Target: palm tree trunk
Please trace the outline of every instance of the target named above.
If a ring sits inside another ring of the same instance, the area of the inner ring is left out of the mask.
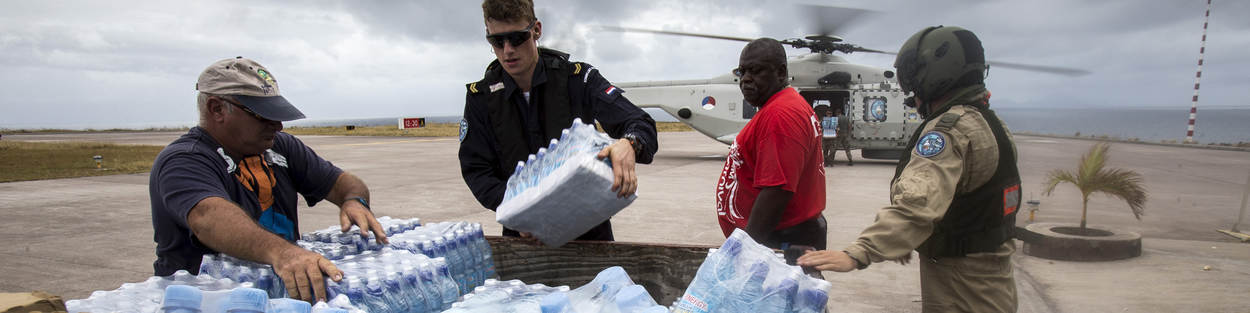
[[[1083,199],[1083,203],[1082,214],[1080,224],[1081,232],[1084,233],[1086,229],[1086,215],[1088,203],[1088,196],[1084,196]]]

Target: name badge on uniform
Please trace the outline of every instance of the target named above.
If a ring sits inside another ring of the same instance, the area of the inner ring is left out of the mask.
[[[941,132],[935,131],[929,131],[923,135],[917,142],[915,149],[915,153],[920,156],[927,158],[935,156],[941,153],[944,149],[946,145],[946,138]]]
[[[490,90],[492,93],[504,88],[504,84],[502,82],[498,82],[489,86]]]

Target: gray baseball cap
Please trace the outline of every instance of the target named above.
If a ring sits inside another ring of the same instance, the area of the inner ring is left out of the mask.
[[[288,102],[280,93],[276,78],[265,68],[255,61],[240,56],[235,58],[220,60],[206,68],[199,77],[195,89],[200,92],[218,95],[231,95],[243,105],[264,118],[275,121],[290,121],[305,118],[304,114]]]

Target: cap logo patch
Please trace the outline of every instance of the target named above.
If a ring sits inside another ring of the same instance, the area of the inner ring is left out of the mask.
[[[919,156],[927,158],[935,156],[941,153],[944,149],[947,141],[942,133],[935,131],[929,131],[922,136],[917,142],[915,149],[915,153]]]
[[[260,77],[269,84],[272,85],[276,85],[276,81],[270,73],[263,69],[257,69],[257,72]]]
[[[273,88],[276,84],[276,81],[270,73],[263,69],[257,69],[257,73],[266,83],[262,88],[267,95],[272,92]]]

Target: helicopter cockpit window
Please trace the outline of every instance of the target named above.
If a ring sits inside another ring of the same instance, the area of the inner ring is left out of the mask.
[[[864,110],[865,114],[863,116],[864,121],[871,122],[884,122],[887,118],[887,112],[886,99],[882,97],[869,97],[864,99]]]

